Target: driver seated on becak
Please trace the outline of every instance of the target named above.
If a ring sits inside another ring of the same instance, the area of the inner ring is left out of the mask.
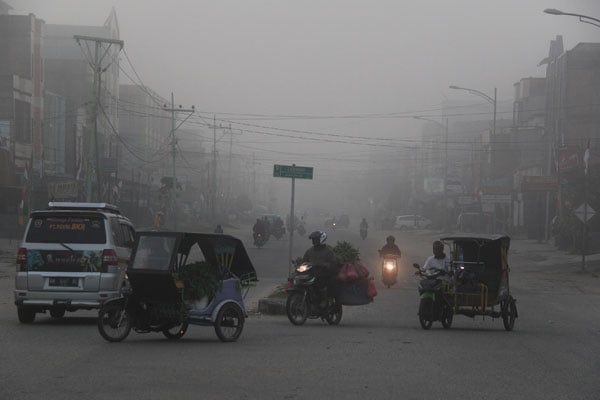
[[[450,272],[450,260],[448,256],[444,253],[444,244],[439,240],[437,240],[432,243],[433,255],[428,257],[425,262],[421,268],[421,272],[427,275],[431,275],[440,270],[446,272],[446,274]],[[442,275],[442,277],[448,275]]]

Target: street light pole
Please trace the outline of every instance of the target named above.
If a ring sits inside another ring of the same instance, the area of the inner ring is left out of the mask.
[[[553,15],[557,15],[574,16],[579,18],[580,22],[587,23],[593,25],[597,27],[600,27],[600,19],[595,18],[588,16],[580,14],[564,12],[556,9],[553,9],[549,8],[544,10],[544,14],[545,13]]]
[[[497,103],[497,88],[494,88],[494,94],[493,98],[486,94],[480,91],[474,89],[466,88],[452,85],[448,88],[458,90],[463,90],[480,97],[483,98],[493,106],[493,115],[492,132],[492,136],[495,140],[496,130]],[[494,203],[494,211],[493,218],[492,227],[495,231],[496,219],[496,206]]]
[[[490,103],[493,107],[493,118],[492,135],[496,135],[496,127],[497,105],[497,88],[494,88],[494,94],[493,98],[486,94],[480,91],[474,89],[466,88],[452,85],[448,88],[458,90],[463,90],[483,98]]]
[[[443,129],[445,133],[444,160],[444,171],[443,194],[444,203],[443,206],[443,226],[444,232],[447,232],[447,226],[448,228],[447,219],[447,208],[448,202],[447,189],[448,167],[448,118],[445,119],[445,125],[435,120],[424,117],[418,116],[413,116],[414,120],[415,119],[431,122],[439,126]]]

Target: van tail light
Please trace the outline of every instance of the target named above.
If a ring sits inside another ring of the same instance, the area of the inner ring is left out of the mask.
[[[118,264],[118,258],[116,252],[112,249],[105,249],[102,254],[102,271],[107,271],[109,266],[117,266]]]
[[[25,271],[27,268],[27,249],[22,247],[18,249],[18,251],[16,259],[17,270],[20,271]]]

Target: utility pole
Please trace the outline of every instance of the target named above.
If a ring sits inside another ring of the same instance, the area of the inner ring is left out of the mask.
[[[232,181],[232,160],[233,156],[232,152],[233,142],[233,137],[234,133],[232,129],[230,123],[228,127],[224,133],[228,134],[230,136],[229,145],[228,169],[227,174],[227,179],[228,183],[226,199],[228,203],[231,201]],[[235,134],[241,135],[241,132]]]
[[[194,106],[189,109],[183,109],[180,104],[179,108],[175,108],[174,98],[174,94],[171,92],[171,109],[164,106],[164,110],[171,112],[171,134],[172,168],[172,180],[170,208],[172,211],[173,228],[177,231],[177,220],[176,213],[177,215],[176,196],[176,150],[177,142],[175,134],[176,129],[184,123],[195,110]],[[175,120],[175,112],[185,112],[189,113],[188,117],[176,127]]]
[[[211,218],[213,222],[216,222],[216,192],[217,188],[216,179],[217,158],[216,143],[216,116],[217,115],[213,114],[213,165],[212,172],[213,180],[212,178],[211,199]]]
[[[93,71],[93,99],[91,117],[93,118],[92,123],[93,128],[91,137],[88,137],[88,155],[86,158],[86,199],[88,202],[92,201],[93,194],[92,185],[92,170],[95,170],[96,180],[96,198],[102,201],[102,173],[100,163],[99,144],[97,128],[98,112],[98,107],[100,102],[101,88],[101,74],[107,70],[112,61],[107,66],[103,68],[102,63],[113,45],[119,46],[119,50],[123,49],[124,43],[122,40],[110,39],[97,37],[74,35],[74,38],[83,51],[82,42],[86,45],[87,52],[83,50]],[[94,43],[94,54],[92,57],[92,50],[89,43]],[[103,45],[107,46],[103,49]],[[104,52],[100,54],[102,49]]]
[[[448,181],[448,170],[449,166],[448,163],[448,136],[449,130],[448,123],[448,119],[446,116],[445,121],[445,141],[444,176],[444,185],[443,189],[444,197],[443,213],[444,217],[443,226],[444,232],[448,232],[448,198],[447,189]]]

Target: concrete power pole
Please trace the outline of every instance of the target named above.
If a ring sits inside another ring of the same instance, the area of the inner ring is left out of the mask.
[[[212,176],[211,199],[211,218],[213,222],[216,222],[216,193],[217,189],[216,176],[217,162],[216,139],[216,115],[213,115],[213,161]]]
[[[175,134],[176,129],[188,118],[181,122],[179,126],[176,126],[175,121],[175,112],[185,112],[189,113],[188,117],[196,111],[193,105],[190,109],[183,109],[180,104],[179,108],[175,108],[174,99],[174,94],[171,92],[171,108],[164,107],[165,111],[171,112],[171,135],[172,169],[172,183],[170,201],[170,209],[173,211],[171,216],[173,223],[173,229],[177,231],[177,217],[176,184],[177,180],[176,177],[176,150],[177,142]]]
[[[82,42],[86,44],[87,53],[84,49],[88,61],[94,73],[93,78],[93,84],[92,123],[93,128],[91,136],[88,139],[88,154],[86,158],[86,199],[89,203],[94,196],[92,186],[92,170],[95,170],[96,180],[96,189],[95,198],[102,201],[102,174],[100,162],[99,144],[97,128],[98,112],[98,107],[100,102],[101,86],[101,75],[110,65],[112,61],[105,67],[102,66],[102,62],[109,53],[109,51],[113,45],[118,45],[120,51],[123,47],[125,43],[121,40],[87,36],[75,35],[74,38],[83,51]],[[94,43],[94,53],[92,56],[92,51],[90,47],[90,43]]]
[[[229,205],[231,203],[231,199],[233,182],[232,171],[232,166],[233,154],[232,150],[233,146],[233,138],[234,134],[241,135],[241,132],[233,133],[235,132],[231,129],[231,125],[230,123],[225,133],[229,135],[229,151],[228,164],[227,179],[228,183],[226,199]]]

